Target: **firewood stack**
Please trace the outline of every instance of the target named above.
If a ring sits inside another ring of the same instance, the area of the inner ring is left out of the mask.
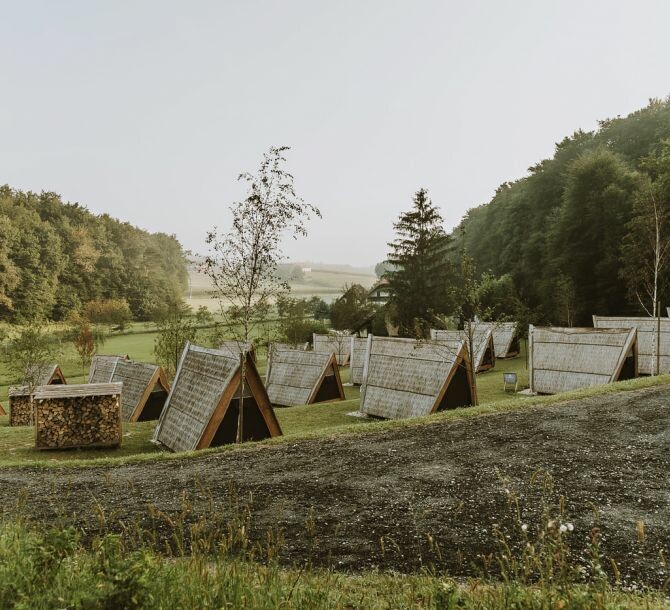
[[[10,413],[9,426],[32,426],[34,422],[33,419],[33,409],[31,397],[29,389],[24,386],[18,387],[9,387],[9,405]]]
[[[44,386],[36,389],[33,396],[35,419],[35,445],[37,449],[59,449],[79,447],[112,447],[120,445],[122,436],[121,419],[121,382],[108,384],[90,384],[59,386]]]

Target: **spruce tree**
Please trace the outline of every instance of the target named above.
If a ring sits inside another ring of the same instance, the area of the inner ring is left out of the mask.
[[[426,335],[435,314],[448,312],[449,308],[448,290],[450,270],[447,255],[450,239],[444,231],[442,217],[429,198],[427,189],[421,189],[414,196],[412,208],[400,216],[394,227],[397,237],[394,241],[388,244],[392,248],[387,259],[393,269],[384,274],[390,285],[391,299],[393,315],[402,335],[409,336]]]

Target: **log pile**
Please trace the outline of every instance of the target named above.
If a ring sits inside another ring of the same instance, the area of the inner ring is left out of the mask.
[[[111,384],[93,384],[62,386],[47,386],[36,389],[33,399],[35,418],[35,445],[37,449],[59,449],[79,447],[112,447],[120,445],[122,436],[121,421],[121,382]]]
[[[9,426],[32,426],[34,422],[33,417],[33,408],[31,396],[29,390],[25,387],[11,387],[9,390],[9,405],[10,413]]]

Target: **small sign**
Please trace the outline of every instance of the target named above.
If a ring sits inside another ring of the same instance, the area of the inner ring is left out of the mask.
[[[504,391],[507,391],[509,385],[513,386],[513,391],[515,392],[517,391],[518,383],[517,373],[511,372],[503,373],[504,381]]]

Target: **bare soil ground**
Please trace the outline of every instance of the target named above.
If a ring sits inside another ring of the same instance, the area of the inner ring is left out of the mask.
[[[310,557],[316,564],[351,570],[375,568],[411,571],[425,565],[447,570],[453,575],[475,575],[482,564],[481,556],[494,551],[493,529],[496,524],[508,533],[511,546],[521,544],[521,533],[508,501],[511,494],[518,494],[522,520],[533,528],[542,510],[543,486],[530,480],[541,469],[553,477],[553,494],[566,497],[566,518],[576,529],[569,534],[577,560],[582,558],[589,533],[596,524],[602,530],[602,551],[618,564],[624,584],[661,586],[670,574],[670,389],[663,386],[519,411],[389,430],[267,446],[257,445],[243,450],[188,459],[113,467],[80,469],[6,469],[0,472],[0,505],[8,515],[17,512],[45,522],[71,522],[93,535],[99,527],[97,512],[101,507],[111,520],[147,522],[148,504],[168,513],[180,511],[183,491],[192,497],[191,522],[209,508],[204,490],[211,492],[216,511],[226,511],[232,494],[250,504],[252,516],[251,536],[261,540],[269,528],[282,530],[286,541],[283,556],[287,562],[300,562]],[[635,534],[638,520],[645,523],[644,540]]]

